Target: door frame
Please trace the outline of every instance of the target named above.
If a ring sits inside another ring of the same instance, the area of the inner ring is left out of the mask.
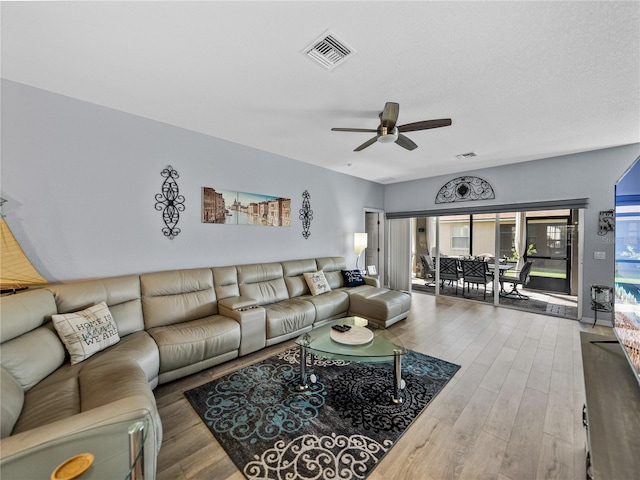
[[[363,217],[365,229],[364,230],[370,237],[374,235],[376,236],[378,243],[378,251],[376,252],[368,252],[369,246],[365,252],[365,258],[364,265],[367,266],[367,256],[371,253],[373,257],[377,258],[375,265],[376,265],[378,272],[378,277],[382,286],[387,285],[388,283],[386,275],[386,238],[385,217],[384,210],[373,208],[365,207]],[[369,231],[366,218],[368,214],[377,216],[377,231]]]
[[[524,254],[525,261],[530,258],[535,261],[535,259],[548,260],[565,260],[565,279],[559,279],[536,275],[531,275],[531,280],[528,288],[546,291],[564,293],[570,295],[571,291],[573,254],[571,238],[572,212],[567,216],[563,215],[555,216],[552,215],[543,217],[527,217],[526,232],[527,244],[530,238],[529,227],[529,221],[560,220],[565,220],[563,224],[566,229],[566,240],[565,253],[564,257],[555,255],[540,255],[536,254],[530,255]]]

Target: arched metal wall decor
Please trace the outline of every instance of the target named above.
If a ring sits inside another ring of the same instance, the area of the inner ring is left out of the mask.
[[[494,190],[488,182],[481,178],[473,176],[462,176],[454,179],[445,184],[437,194],[435,204],[491,199],[495,198]]]
[[[306,239],[308,239],[310,235],[310,224],[313,219],[313,212],[310,207],[310,195],[306,189],[302,195],[303,200],[302,205],[300,212],[299,218],[302,222],[303,229],[302,236]]]
[[[184,196],[179,194],[179,189],[176,180],[179,176],[178,172],[170,165],[162,170],[161,174],[165,179],[162,184],[162,192],[154,196],[156,201],[155,208],[158,211],[162,211],[162,217],[166,226],[162,230],[163,234],[170,239],[174,239],[181,231],[177,226],[179,219],[179,213],[185,210],[184,202],[185,200]]]

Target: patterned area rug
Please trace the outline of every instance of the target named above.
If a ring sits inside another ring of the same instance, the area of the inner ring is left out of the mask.
[[[299,350],[292,349],[186,392],[186,397],[237,466],[248,479],[365,479],[404,432],[461,367],[411,350],[403,357],[402,374],[406,384],[403,404],[392,403],[393,363],[367,364],[317,359],[314,367],[309,370],[319,378],[308,390],[300,392],[295,388],[299,381]]]

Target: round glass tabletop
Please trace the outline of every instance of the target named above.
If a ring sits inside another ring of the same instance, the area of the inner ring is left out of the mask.
[[[401,340],[388,330],[380,328],[363,318],[357,317],[347,317],[334,321],[301,335],[295,340],[296,344],[305,347],[307,352],[321,357],[369,363],[388,362],[393,361],[396,355],[404,355],[407,351]],[[345,332],[344,338],[339,337],[341,332],[332,328],[343,325],[354,327],[354,330],[362,328],[366,329],[373,335],[363,335],[362,331],[358,332],[358,338],[371,337],[369,341],[362,343],[348,342],[349,333]]]

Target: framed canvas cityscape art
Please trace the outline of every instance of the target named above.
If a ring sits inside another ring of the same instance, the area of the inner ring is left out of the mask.
[[[291,223],[291,200],[287,198],[252,193],[240,192],[209,187],[202,187],[202,223],[208,223],[234,225],[279,226],[289,227]]]

